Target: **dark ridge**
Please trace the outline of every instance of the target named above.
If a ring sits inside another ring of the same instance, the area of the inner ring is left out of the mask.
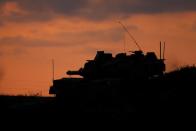
[[[0,96],[1,109],[1,113],[5,114],[16,113],[19,115],[30,114],[43,114],[47,116],[52,116],[58,115],[67,119],[79,119],[88,118],[93,120],[98,119],[116,119],[114,120],[130,119],[131,117],[129,113],[133,112],[142,113],[140,112],[153,113],[191,113],[195,111],[195,93],[194,89],[196,86],[195,80],[196,80],[196,66],[185,66],[165,74],[162,78],[153,79],[149,80],[126,81],[126,80],[121,83],[116,83],[111,87],[104,87],[102,84],[99,88],[93,87],[83,86],[79,88],[71,89],[69,90],[68,95],[57,97],[50,97],[28,96]],[[103,115],[95,114],[91,113],[99,112],[108,113]],[[82,111],[91,114],[85,114],[85,116],[81,116]]]
[[[171,80],[184,80],[182,81],[187,80],[196,80],[196,68],[193,64],[193,66],[185,66],[177,69],[165,74],[165,78]]]

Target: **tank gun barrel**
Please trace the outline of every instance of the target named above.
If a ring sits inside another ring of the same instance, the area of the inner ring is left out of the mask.
[[[80,70],[76,71],[72,71],[71,70],[67,71],[67,75],[81,75],[81,71]]]

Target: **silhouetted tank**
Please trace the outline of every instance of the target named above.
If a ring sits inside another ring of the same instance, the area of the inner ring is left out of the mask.
[[[113,93],[116,92],[121,92],[120,88],[130,88],[130,85],[134,86],[139,84],[139,82],[135,83],[137,81],[148,81],[152,79],[158,78],[162,76],[165,70],[164,58],[165,48],[165,42],[163,48],[163,54],[162,53],[162,43],[160,43],[160,58],[159,60],[154,52],[147,52],[145,55],[138,43],[128,30],[122,23],[123,22],[117,21],[128,34],[138,48],[138,51],[134,51],[130,54],[122,53],[117,54],[114,58],[111,53],[106,53],[103,51],[98,51],[94,59],[92,60],[87,60],[83,67],[76,71],[67,71],[67,75],[73,76],[74,75],[78,75],[82,78],[64,78],[56,80],[53,80],[53,84],[50,88],[49,93],[57,96],[61,96],[70,98],[79,100],[80,99],[87,98],[84,96],[89,96],[85,101],[89,101],[90,96],[92,97],[96,96],[99,97],[95,99],[95,101],[111,96],[121,96],[123,95]],[[128,91],[123,90],[124,93]],[[105,96],[101,98],[98,96]]]
[[[78,75],[82,77],[80,78],[65,78],[54,80],[49,92],[51,94],[69,96],[77,96],[79,91],[77,90],[81,90],[84,88],[96,88],[100,88],[104,86],[106,88],[112,88],[112,85],[115,85],[115,83],[119,83],[117,85],[123,81],[130,82],[130,83],[136,80],[142,81],[143,80],[148,80],[162,76],[165,70],[165,68],[164,59],[158,58],[154,52],[148,52],[145,54],[140,50],[138,51],[134,51],[129,54],[124,53],[120,53],[113,57],[111,53],[106,53],[103,51],[97,51],[97,53],[94,59],[93,60],[89,60],[85,63],[83,67],[76,71],[67,71],[67,75],[73,76],[74,75]]]

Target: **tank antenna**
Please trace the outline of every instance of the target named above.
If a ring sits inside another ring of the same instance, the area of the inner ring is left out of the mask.
[[[118,21],[118,22],[122,27],[128,34],[130,37],[134,42],[140,51],[141,51],[141,48],[138,43],[128,30],[126,26],[125,28],[125,24],[124,26],[121,21]]]
[[[160,40],[160,61],[162,58],[162,44]]]
[[[165,60],[165,43],[164,41],[163,48],[163,60]]]
[[[52,60],[52,79],[54,82],[54,72],[55,68],[54,70],[55,66],[54,63],[55,65],[54,60],[53,58]]]

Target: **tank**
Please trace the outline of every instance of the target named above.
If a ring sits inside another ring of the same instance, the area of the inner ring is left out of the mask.
[[[112,55],[112,53],[106,53],[103,51],[97,51],[96,55],[95,55],[94,59],[90,60],[87,60],[83,67],[78,70],[75,71],[71,70],[67,71],[67,75],[68,75],[72,77],[57,79],[53,81],[53,85],[50,87],[49,94],[53,94],[57,96],[78,96],[78,93],[82,92],[80,91],[82,90],[86,90],[84,91],[89,92],[90,88],[113,88],[113,86],[121,85],[125,82],[129,84],[133,83],[135,81],[149,80],[161,77],[163,76],[165,70],[165,66],[164,59],[158,58],[154,52],[147,52],[145,55],[144,52],[140,50],[136,51],[133,51],[128,54],[124,53],[119,53],[115,56]],[[79,76],[81,77],[79,78],[75,78],[71,76]]]

